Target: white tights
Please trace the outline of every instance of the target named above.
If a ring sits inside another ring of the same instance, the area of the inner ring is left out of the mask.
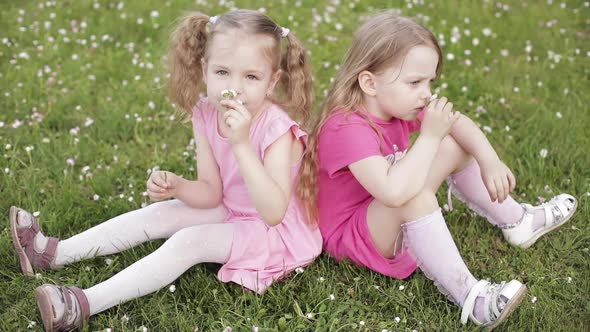
[[[84,291],[90,304],[90,314],[93,315],[125,301],[151,293],[169,284],[194,265],[205,262],[224,263],[229,259],[233,237],[234,225],[222,223],[228,212],[221,206],[215,209],[205,210],[194,209],[177,200],[172,200],[151,205],[116,217],[59,243],[56,255],[55,265],[60,266],[87,258],[119,252],[130,248],[148,240],[169,238],[159,249],[128,267],[111,278]]]

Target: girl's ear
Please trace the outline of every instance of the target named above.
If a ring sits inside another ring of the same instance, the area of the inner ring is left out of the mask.
[[[271,78],[267,92],[267,95],[272,95],[272,91],[273,92],[276,85],[279,81],[283,73],[281,69],[278,69],[271,77]]]
[[[205,83],[206,85],[207,75],[207,63],[204,58],[201,58],[201,62],[202,76],[203,83]]]
[[[358,76],[358,81],[359,85],[364,93],[370,96],[375,96],[376,94],[376,82],[374,74],[366,70],[361,72]]]

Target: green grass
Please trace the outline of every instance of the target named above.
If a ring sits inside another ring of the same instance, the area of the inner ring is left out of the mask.
[[[25,331],[32,320],[35,332],[42,329],[32,290],[45,281],[87,287],[105,280],[158,247],[162,242],[148,243],[111,257],[114,263],[107,265],[104,257],[73,264],[62,270],[43,272],[37,280],[22,277],[9,237],[8,210],[14,204],[39,213],[42,225],[47,234],[66,238],[147,202],[143,194],[148,169],[157,166],[193,178],[195,165],[189,145],[191,127],[169,117],[176,114],[166,98],[162,57],[173,20],[187,10],[197,9],[213,15],[225,12],[229,8],[198,1],[128,1],[118,10],[118,2],[95,1],[43,1],[3,1],[0,5],[0,207],[4,221],[0,225],[0,331]],[[492,130],[487,136],[518,178],[517,196],[530,204],[564,191],[579,198],[578,213],[568,225],[542,239],[526,252],[507,245],[500,232],[459,205],[445,216],[465,260],[477,277],[495,280],[517,278],[526,282],[530,291],[523,304],[499,331],[590,331],[590,227],[588,223],[590,215],[590,149],[589,70],[590,8],[583,1],[553,1],[507,2],[508,10],[496,8],[496,1],[426,1],[425,5],[394,1],[358,1],[353,5],[301,0],[299,6],[291,1],[235,1],[235,5],[246,9],[264,7],[269,15],[298,34],[311,50],[319,106],[361,17],[379,8],[401,8],[404,15],[422,17],[427,27],[445,38],[444,52],[454,54],[454,59],[446,61],[438,92],[449,97],[458,108]],[[223,284],[216,279],[216,265],[197,265],[175,281],[176,291],[163,290],[110,309],[92,318],[89,330],[141,331],[142,326],[155,331],[221,331],[228,325],[235,331],[251,331],[254,325],[261,331],[419,331],[475,329],[459,324],[459,308],[449,303],[420,272],[405,280],[395,280],[323,255],[303,272],[278,283],[260,297],[234,284]],[[454,26],[461,36],[455,44],[451,42]],[[86,24],[75,34],[73,24]],[[546,158],[539,156],[542,148],[548,151]],[[76,161],[72,167],[66,163],[68,157]],[[158,10],[159,17],[150,17],[152,10]],[[533,46],[529,54],[525,49],[527,43]],[[323,19],[314,25],[316,14]],[[477,108],[488,110],[478,116]],[[88,117],[95,123],[85,126]],[[79,126],[79,134],[69,133]]]

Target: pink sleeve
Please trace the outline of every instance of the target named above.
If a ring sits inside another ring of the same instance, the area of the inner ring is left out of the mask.
[[[307,133],[300,129],[299,125],[295,121],[291,120],[288,116],[279,116],[271,121],[268,126],[265,130],[266,131],[261,141],[261,156],[264,160],[265,153],[268,148],[278,139],[290,130],[296,138],[302,141],[305,147],[307,144]]]
[[[373,156],[382,156],[380,138],[373,128],[366,124],[360,123],[352,123],[333,126],[325,126],[320,133],[318,153],[320,165],[328,171],[329,176],[333,176],[338,171],[357,161]]]
[[[418,131],[420,130],[422,121],[424,117],[424,111],[422,111],[418,114],[418,118],[416,120],[410,121],[407,122],[410,133],[413,132]]]

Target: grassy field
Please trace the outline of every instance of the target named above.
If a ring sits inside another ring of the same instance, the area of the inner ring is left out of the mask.
[[[195,178],[190,125],[181,123],[166,96],[163,56],[173,20],[187,10],[200,10],[215,16],[235,6],[265,10],[273,19],[295,32],[311,49],[319,107],[361,17],[382,8],[399,8],[402,14],[418,18],[437,35],[447,56],[443,76],[436,84],[439,95],[445,95],[480,124],[499,153],[517,176],[516,194],[521,201],[535,203],[564,191],[579,198],[578,212],[571,222],[525,251],[509,247],[499,231],[455,201],[456,210],[445,215],[464,258],[476,277],[497,280],[517,278],[527,283],[530,291],[523,304],[499,331],[590,331],[590,170],[590,96],[590,10],[588,2],[578,1],[407,1],[219,1],[214,5],[207,1],[7,1],[0,2],[0,209],[0,331],[42,331],[32,290],[45,281],[87,287],[105,280],[158,247],[162,242],[147,243],[120,254],[79,262],[58,271],[45,271],[30,281],[22,276],[9,238],[8,211],[12,204],[37,212],[47,234],[66,238],[117,215],[149,203],[144,193],[148,170],[157,167]],[[117,306],[92,318],[89,330],[143,331],[231,331],[293,331],[426,331],[474,329],[474,325],[460,325],[460,309],[447,301],[419,271],[407,280],[394,280],[323,255],[313,265],[274,286],[261,297],[232,284],[223,284],[216,279],[217,265],[197,265],[174,282],[174,293],[167,287],[151,295]]]

